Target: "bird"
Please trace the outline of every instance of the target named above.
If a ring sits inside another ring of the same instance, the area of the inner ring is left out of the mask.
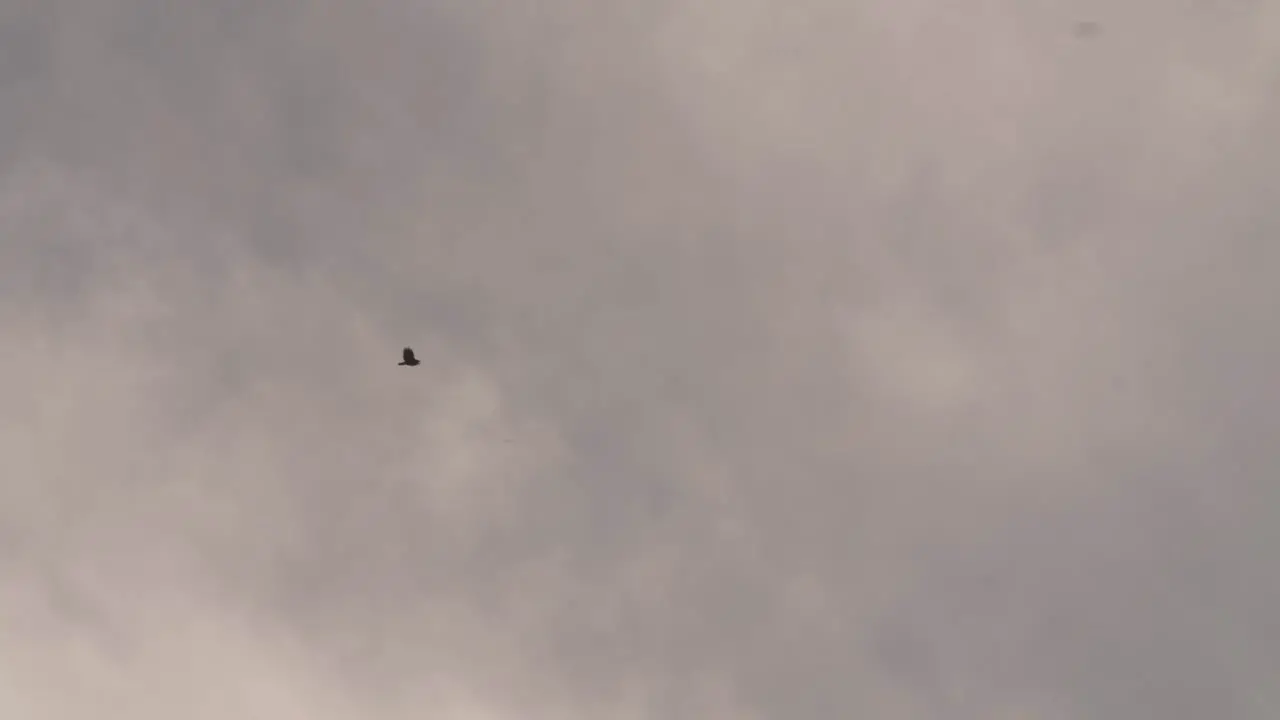
[[[403,351],[403,360],[398,364],[401,366],[416,366],[420,364],[420,362],[415,356],[412,348],[406,347]]]
[[[1074,35],[1079,38],[1087,38],[1095,36],[1099,34],[1101,30],[1100,26],[1097,22],[1091,21],[1081,21],[1076,23],[1073,29]]]

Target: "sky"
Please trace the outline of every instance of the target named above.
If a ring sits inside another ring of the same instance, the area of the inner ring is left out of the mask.
[[[833,720],[1270,720],[1280,714],[1280,509],[1277,392],[1280,290],[1280,4],[1261,2],[1001,0],[698,0],[610,3],[581,0],[0,0],[0,715],[27,720],[403,720]],[[407,344],[423,364],[396,366]]]

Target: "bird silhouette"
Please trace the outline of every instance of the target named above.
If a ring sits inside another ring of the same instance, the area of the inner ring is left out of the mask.
[[[415,356],[412,348],[406,347],[403,351],[403,360],[398,364],[401,366],[416,366],[420,364],[420,362]]]

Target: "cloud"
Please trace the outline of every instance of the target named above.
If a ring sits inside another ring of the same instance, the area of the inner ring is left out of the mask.
[[[565,0],[525,8],[482,2],[214,2],[185,6],[140,0],[9,2],[0,18],[0,186],[0,397],[0,677],[0,712],[36,718],[264,715],[283,718],[833,718],[1272,717],[1277,656],[1268,626],[1280,579],[1271,566],[1275,412],[1268,374],[1280,344],[1271,328],[1276,106],[1265,91],[1275,59],[1276,13],[1260,5],[1192,11],[1134,0],[1088,13],[1062,4],[989,3],[962,11],[936,2],[660,3],[619,9]],[[414,370],[394,366],[407,343],[424,359]],[[1106,30],[1083,42],[1072,30],[1084,18]]]

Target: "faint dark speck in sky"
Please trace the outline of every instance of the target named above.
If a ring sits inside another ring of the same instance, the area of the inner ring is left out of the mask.
[[[1077,38],[1087,38],[1095,36],[1100,32],[1101,28],[1098,23],[1091,21],[1080,21],[1074,24],[1073,33]]]

